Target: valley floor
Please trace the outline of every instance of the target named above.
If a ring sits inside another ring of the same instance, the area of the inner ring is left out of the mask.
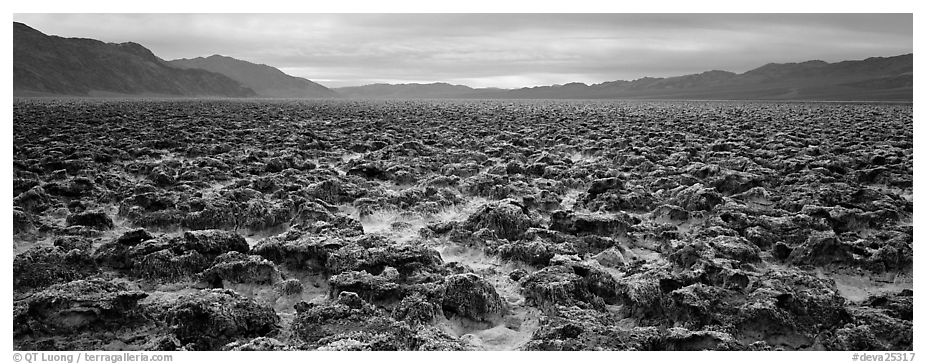
[[[14,348],[21,350],[912,350],[912,178],[913,148],[912,105],[718,102],[498,101],[359,101],[87,100],[25,99],[14,102],[13,151]]]

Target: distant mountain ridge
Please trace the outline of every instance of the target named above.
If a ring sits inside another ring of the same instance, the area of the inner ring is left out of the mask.
[[[475,89],[468,86],[460,85],[454,85],[442,82],[426,83],[389,84],[381,83],[362,86],[334,88],[334,91],[346,97],[357,98],[411,98],[428,97],[437,98],[450,97],[450,98],[477,93],[489,93],[505,91],[501,89]]]
[[[288,75],[276,68],[266,65],[253,63],[221,55],[214,55],[207,57],[200,57],[189,59],[178,59],[167,62],[172,66],[185,69],[201,69],[221,74],[237,81],[243,85],[255,91],[259,97],[280,98],[329,98],[338,97],[339,95],[326,87],[306,79]]]
[[[223,75],[202,70],[176,68],[169,65],[146,48],[136,43],[105,43],[97,40],[78,38],[65,38],[47,35],[21,23],[13,22],[13,81],[14,95],[78,95],[82,96],[109,95],[194,96],[245,97],[256,96],[254,91]]]
[[[355,87],[337,88],[333,90],[349,97],[382,98],[454,98],[569,99],[718,99],[777,100],[912,101],[913,93],[913,54],[906,54],[890,57],[876,57],[860,60],[831,63],[817,60],[798,63],[773,63],[739,74],[731,72],[714,70],[696,74],[663,78],[646,77],[631,81],[612,81],[589,85],[582,83],[510,89],[475,89],[464,86],[441,83],[392,85],[380,84]]]

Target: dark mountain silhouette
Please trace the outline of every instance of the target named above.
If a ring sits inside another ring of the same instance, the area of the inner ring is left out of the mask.
[[[306,79],[288,75],[276,68],[261,64],[257,64],[221,55],[214,55],[207,57],[201,57],[190,59],[181,59],[169,61],[170,65],[180,68],[189,69],[201,69],[225,75],[247,87],[255,91],[259,97],[278,98],[325,98],[338,97],[339,95],[326,87]]]
[[[105,43],[94,39],[68,38],[46,35],[24,24],[14,22],[13,47],[13,86],[15,95],[80,95],[84,96],[105,95],[197,96],[245,97],[256,95],[254,91],[223,75],[202,70],[173,68],[140,44],[132,43]]]
[[[831,63],[817,60],[799,63],[770,64],[739,74],[717,70],[696,74],[664,78],[647,77],[631,81],[614,81],[588,85],[581,83],[504,90],[494,89],[474,89],[464,86],[444,84],[429,84],[395,85],[381,84],[335,89],[346,96],[373,98],[503,98],[526,99],[732,99],[755,100],[809,100],[912,101],[913,92],[912,77],[913,67],[911,54],[890,57],[875,57],[862,60]]]

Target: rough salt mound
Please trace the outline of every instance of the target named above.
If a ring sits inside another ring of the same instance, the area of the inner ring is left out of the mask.
[[[410,326],[407,322],[397,321],[390,317],[383,317],[383,313],[351,292],[342,292],[335,300],[319,305],[307,304],[297,307],[298,312],[293,321],[292,328],[294,335],[311,349],[324,350],[385,350],[389,351],[402,350],[419,350],[424,351],[447,350],[464,350],[470,348],[459,340],[431,326]]]
[[[188,250],[194,250],[205,255],[216,255],[231,251],[235,251],[245,253],[250,249],[245,239],[241,236],[235,233],[221,230],[202,230],[198,231],[191,231],[187,232],[183,235],[184,241],[181,249]]]
[[[214,261],[213,265],[201,273],[204,281],[212,283],[213,286],[222,287],[222,282],[241,283],[268,284],[274,284],[282,281],[282,276],[278,269],[274,263],[257,255],[248,255],[236,251],[232,251],[218,256]]]
[[[471,231],[477,231],[484,228],[495,233],[500,238],[508,239],[510,241],[519,240],[531,225],[531,218],[525,213],[525,209],[511,201],[500,201],[502,202],[490,203],[482,206],[467,219],[463,226]]]
[[[88,277],[99,271],[97,265],[86,250],[76,249],[64,249],[56,246],[54,247],[36,247],[16,256],[13,263],[13,280],[15,289],[43,288],[53,284],[67,282]]]
[[[193,350],[215,350],[230,342],[241,338],[254,337],[268,334],[277,329],[280,319],[272,308],[259,304],[252,299],[244,297],[230,290],[213,289],[201,291],[183,296],[164,313],[164,320],[170,327],[171,333],[176,336],[182,345]]]
[[[491,322],[496,320],[505,312],[505,304],[493,286],[477,275],[470,273],[448,276],[445,281],[445,291],[442,303],[443,309],[446,314],[459,316],[473,320]]]
[[[103,212],[97,211],[92,211],[90,212],[86,212],[74,214],[67,217],[67,223],[71,226],[84,226],[96,228],[102,230],[112,229],[114,226],[112,219],[108,215]]]
[[[245,253],[249,251],[249,247],[245,239],[236,233],[219,230],[211,230],[189,231],[180,236],[171,237],[163,236],[155,237],[143,229],[127,232],[117,239],[102,244],[94,253],[94,258],[99,265],[118,270],[129,270],[134,276],[154,280],[174,281],[189,279],[212,265],[214,259],[222,254],[232,252]]]
[[[33,295],[24,301],[17,302],[13,320],[18,323],[16,331],[65,335],[85,333],[89,334],[113,329],[137,319],[141,312],[137,305],[138,301],[146,297],[146,292],[130,289],[125,283],[108,281],[101,279],[88,279],[53,285]]]

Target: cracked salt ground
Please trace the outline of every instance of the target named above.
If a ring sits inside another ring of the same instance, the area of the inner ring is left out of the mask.
[[[329,289],[326,278],[322,275],[305,272],[296,272],[282,267],[281,272],[288,279],[294,279],[300,281],[302,288],[300,292],[293,294],[282,293],[278,286],[261,284],[223,282],[223,288],[230,289],[270,306],[279,314],[287,314],[291,315],[295,313],[294,305],[302,301],[315,303],[326,300],[329,294]]]
[[[289,228],[289,226],[284,225],[280,225],[268,229],[258,230],[244,229],[240,229],[236,232],[243,236],[247,242],[249,246],[253,247],[257,242],[263,239],[277,235],[286,232]]]
[[[511,279],[511,273],[519,269],[529,273],[536,270],[529,266],[508,262],[504,262],[497,258],[488,256],[478,249],[471,249],[447,242],[442,242],[437,248],[445,262],[457,262],[469,267],[491,284],[507,306],[507,312],[497,323],[491,324],[464,322],[458,319],[442,320],[438,325],[444,330],[483,350],[517,350],[527,343],[538,328],[542,313],[537,309],[527,305],[525,298],[521,293],[521,287]]]
[[[330,166],[332,170],[341,175],[347,175],[348,170],[345,168],[348,164],[354,161],[361,160],[363,159],[363,153],[358,153],[353,152],[351,153],[343,153],[339,154],[333,153],[329,156],[323,159]]]
[[[476,322],[456,317],[439,319],[436,325],[446,332],[460,338],[472,346],[484,350],[515,350],[520,348],[530,340],[531,336],[539,327],[541,312],[535,308],[528,306],[518,284],[510,278],[511,273],[518,269],[528,272],[535,271],[532,267],[509,262],[504,262],[496,257],[487,256],[482,250],[463,247],[443,240],[435,246],[445,263],[455,262],[471,268],[494,287],[507,306],[506,314],[495,323]],[[437,213],[424,216],[413,214],[402,214],[396,211],[376,211],[369,215],[360,217],[356,210],[346,207],[341,210],[359,219],[366,233],[386,236],[397,242],[408,242],[418,238],[418,230],[433,222],[464,221],[470,214],[488,201],[476,198],[461,206],[447,208]]]
[[[109,240],[114,239],[128,231],[133,229],[130,223],[124,218],[118,215],[118,207],[112,206],[107,206],[100,209],[94,209],[104,211],[108,216],[112,216],[113,225],[112,229],[92,232],[94,241]],[[47,233],[39,233],[29,239],[14,239],[13,244],[14,254],[19,254],[36,247],[52,247],[57,237],[55,234]],[[51,212],[47,215],[41,218],[42,222],[50,226],[67,226],[66,217],[72,213],[67,208],[61,208]]]
[[[912,343],[912,114],[906,105],[871,105],[696,103],[561,103],[511,104],[455,102],[337,103],[136,102],[17,103],[14,112],[14,344],[16,348],[199,350],[259,348],[277,350],[497,350],[905,349]],[[50,318],[70,312],[100,312],[92,321],[78,314],[63,334]],[[126,116],[108,121],[109,109]],[[385,114],[390,122],[368,122]],[[82,217],[84,209],[105,213]],[[840,122],[837,130],[819,122]],[[164,114],[188,116],[162,120]]]
[[[281,294],[278,287],[254,284],[243,284],[225,283],[224,288],[230,289],[245,296],[250,297],[261,303],[273,308],[280,320],[280,327],[285,328],[281,338],[291,339],[291,334],[288,328],[292,325],[297,313],[295,308],[299,303],[320,304],[328,300],[329,290],[327,280],[323,275],[304,272],[297,272],[281,267],[281,272],[290,279],[295,279],[299,281],[302,287],[301,293],[293,294]]]
[[[594,155],[592,155],[580,152],[574,152],[567,157],[574,163],[579,164],[590,164],[596,162],[601,157]]]
[[[367,215],[361,216],[360,211],[352,206],[339,206],[339,211],[352,217],[361,223],[364,233],[381,235],[402,243],[407,243],[419,238],[419,231],[430,223],[443,222],[463,221],[480,206],[488,201],[483,198],[474,198],[463,204],[446,207],[435,213],[426,213],[404,212],[397,210],[377,210]]]
[[[879,296],[897,294],[907,290],[913,290],[913,279],[912,274],[907,274],[903,273],[897,274],[893,273],[877,274],[870,275],[857,272],[826,272],[818,269],[817,274],[822,278],[829,278],[833,279],[840,295],[850,302],[855,303],[860,303],[874,296]]]
[[[573,209],[577,201],[578,196],[584,192],[580,189],[569,189],[564,195],[563,199],[561,201],[561,205],[564,209],[569,210]]]

